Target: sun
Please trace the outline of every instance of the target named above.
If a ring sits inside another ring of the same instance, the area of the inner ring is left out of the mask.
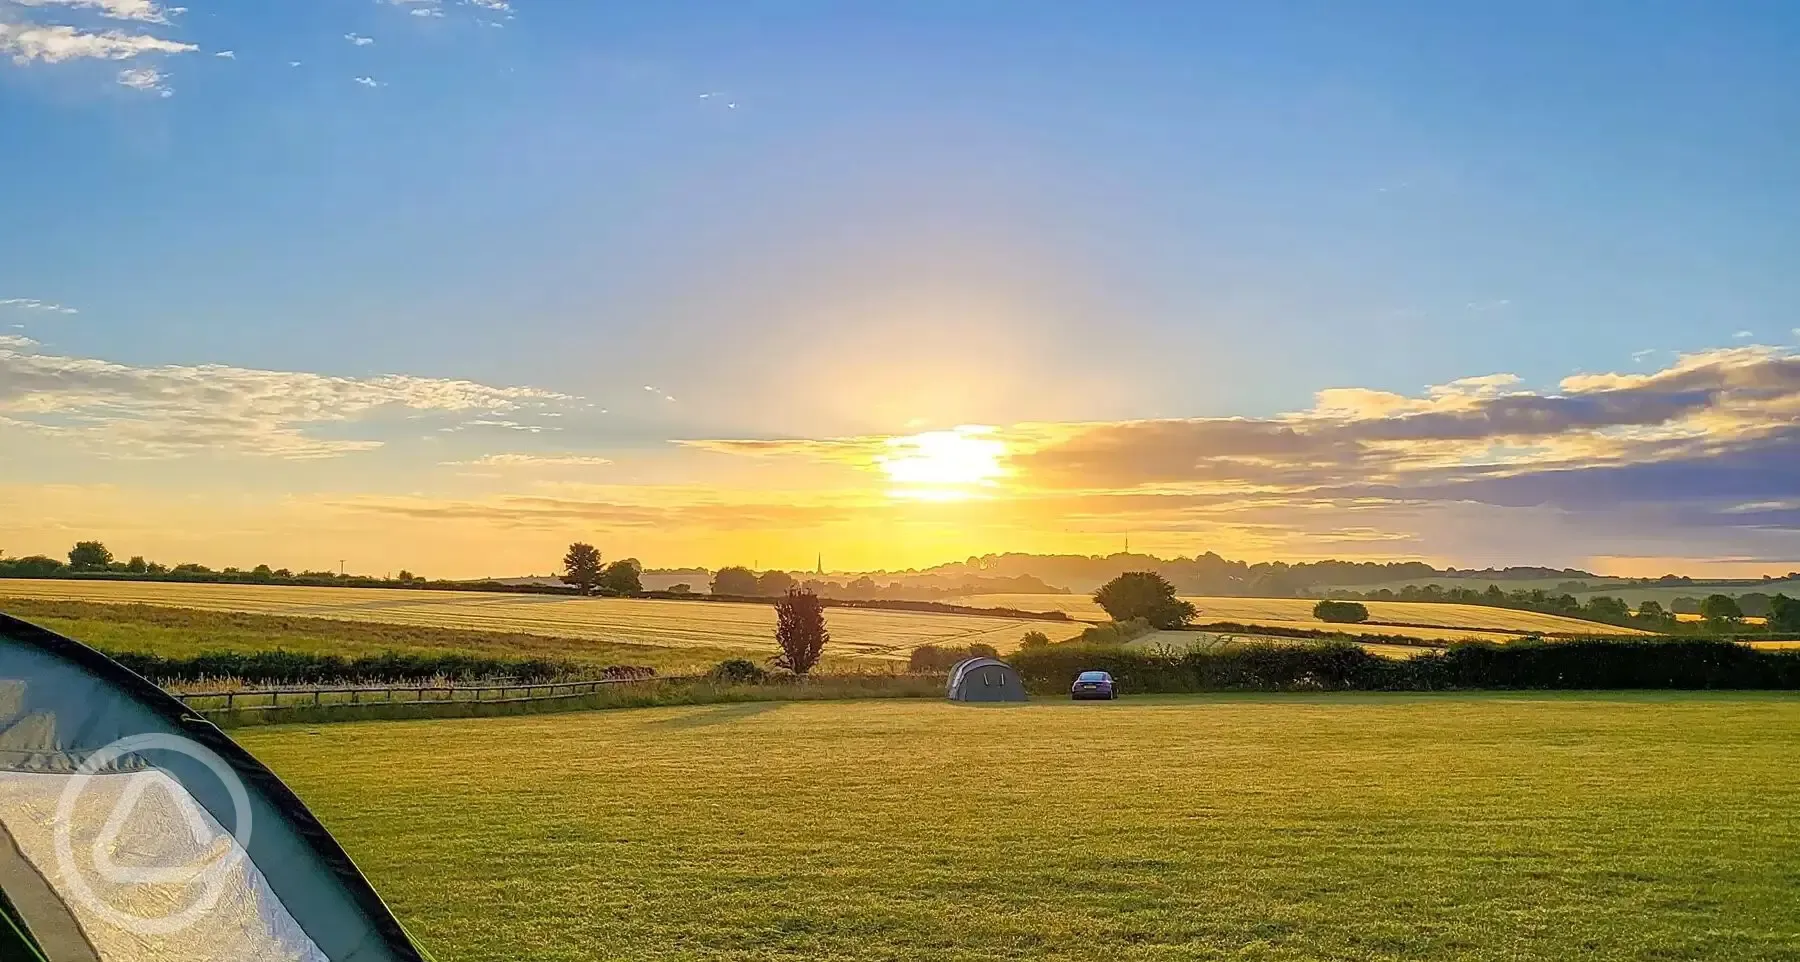
[[[977,425],[964,425],[952,429],[892,438],[887,441],[888,453],[874,459],[890,480],[901,487],[894,493],[899,496],[932,500],[950,500],[973,495],[968,489],[994,485],[1006,472],[1001,462],[1007,453],[1007,444],[991,436],[994,428]]]

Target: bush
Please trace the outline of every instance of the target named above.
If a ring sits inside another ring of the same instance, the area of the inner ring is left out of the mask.
[[[975,657],[998,658],[998,651],[991,646],[977,643],[964,647],[925,645],[914,649],[909,658],[908,669],[914,673],[929,673],[946,671],[961,661]]]
[[[1042,632],[1033,630],[1025,633],[1021,638],[1019,646],[1020,650],[1027,650],[1045,647],[1051,644],[1049,637]]]
[[[1316,604],[1313,609],[1313,616],[1320,621],[1334,623],[1361,623],[1368,620],[1369,613],[1365,605],[1351,601],[1325,600]]]
[[[1147,619],[1140,618],[1121,622],[1111,622],[1088,627],[1075,639],[1073,643],[1091,647],[1120,646],[1156,630]]]
[[[767,671],[749,659],[737,658],[721,662],[713,668],[710,674],[713,679],[725,683],[736,683],[755,684],[764,682],[770,676]]]

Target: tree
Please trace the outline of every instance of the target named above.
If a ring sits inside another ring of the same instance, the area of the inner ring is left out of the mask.
[[[601,577],[601,586],[619,594],[634,594],[643,592],[641,580],[641,563],[633,558],[614,562],[606,567]]]
[[[786,572],[777,570],[765,571],[758,579],[757,586],[757,594],[769,597],[779,597],[786,594],[789,590],[797,586],[795,579]]]
[[[1313,609],[1313,616],[1321,621],[1335,623],[1360,623],[1368,620],[1369,612],[1363,604],[1351,601],[1324,600],[1317,603]]]
[[[782,652],[775,660],[776,666],[792,671],[796,675],[804,676],[816,665],[830,637],[823,615],[823,605],[817,596],[799,589],[791,589],[775,604],[777,616],[776,641]]]
[[[599,583],[602,573],[600,552],[591,544],[576,542],[569,546],[562,563],[566,573],[560,578],[563,582],[577,587],[582,595],[590,595]]]
[[[1116,623],[1142,618],[1159,630],[1177,629],[1188,623],[1196,613],[1194,606],[1175,597],[1175,587],[1166,579],[1156,572],[1141,571],[1124,573],[1114,578],[1096,592],[1093,598]]]
[[[1771,631],[1782,632],[1800,632],[1800,600],[1788,598],[1785,594],[1776,594],[1770,600],[1770,611],[1768,627]]]
[[[413,573],[407,569],[401,569],[395,579],[403,583],[410,583],[416,580],[421,580]]]
[[[132,556],[122,569],[126,572],[137,574],[147,573],[149,566],[143,556]]]
[[[1711,594],[1703,600],[1700,607],[1700,613],[1708,624],[1716,627],[1734,624],[1743,618],[1743,613],[1737,601],[1730,596],[1722,594]]]
[[[1583,608],[1584,615],[1595,620],[1618,623],[1628,620],[1631,613],[1629,607],[1623,600],[1609,596],[1594,596],[1587,601]]]
[[[1043,632],[1033,630],[1025,633],[1021,638],[1019,648],[1025,650],[1047,647],[1051,644],[1049,637]]]
[[[113,556],[103,543],[96,541],[80,541],[68,553],[70,569],[77,571],[104,571],[113,563]]]
[[[710,588],[712,594],[731,596],[757,596],[759,588],[757,576],[749,569],[741,566],[731,566],[719,570],[713,577]]]
[[[686,583],[677,583],[672,585],[667,589],[671,594],[684,595],[692,593],[692,586]]]
[[[1640,603],[1636,612],[1636,620],[1652,627],[1663,626],[1674,621],[1673,615],[1669,613],[1656,601],[1652,599],[1648,599]]]
[[[273,579],[274,574],[272,569],[266,564],[259,564],[251,570],[250,575],[253,580],[260,581],[269,581]]]

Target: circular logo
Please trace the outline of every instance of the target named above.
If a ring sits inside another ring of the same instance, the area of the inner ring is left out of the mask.
[[[118,739],[95,752],[82,763],[61,794],[53,821],[53,842],[63,893],[111,925],[142,935],[164,936],[185,930],[214,908],[231,884],[232,873],[247,856],[253,824],[247,790],[227,763],[209,748],[175,734],[149,733]],[[151,751],[174,752],[201,763],[223,784],[233,804],[233,825],[228,834],[175,779],[156,767],[129,773],[100,775],[101,770],[123,756]],[[130,834],[134,815],[153,790],[164,797],[150,822],[158,843],[169,841],[171,833],[186,833],[174,851],[148,855]],[[88,844],[86,869],[78,859],[75,835],[77,807],[91,793],[100,795],[79,814],[84,826],[100,825]],[[145,914],[123,911],[95,890],[96,883],[106,883],[108,893],[138,909],[168,909]],[[199,885],[198,897],[170,900],[167,888],[191,889]],[[139,856],[122,865],[114,856],[123,849]],[[105,780],[104,790],[96,792],[96,776]],[[145,898],[134,892],[155,887]],[[96,818],[104,808],[105,820]]]

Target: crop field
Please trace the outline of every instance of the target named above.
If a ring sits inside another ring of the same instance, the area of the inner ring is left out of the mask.
[[[1198,649],[1204,650],[1230,644],[1310,645],[1318,643],[1310,639],[1276,635],[1260,635],[1252,633],[1229,633],[1180,630],[1176,631],[1155,631],[1126,643],[1124,647],[1138,649],[1164,648],[1179,651]],[[1363,642],[1358,646],[1373,654],[1390,658],[1411,658],[1438,650],[1433,646]]]
[[[1786,694],[1568,694],[1198,696],[979,707],[913,701],[738,704],[496,719],[333,724],[236,733],[307,801],[440,962],[570,962],[621,958],[681,960],[1175,960],[1774,960],[1800,957],[1800,700]]]
[[[0,584],[0,595],[15,598],[146,605],[296,618],[313,618],[544,636],[632,646],[772,653],[775,619],[772,605],[390,589],[17,579]],[[917,645],[986,643],[1003,650],[1013,648],[1027,630],[1038,630],[1058,641],[1079,633],[1081,624],[982,616],[832,608],[825,613],[838,655],[903,660]]]
[[[1313,599],[1291,599],[1217,597],[1185,597],[1200,610],[1196,622],[1229,622],[1364,633],[1408,634],[1416,637],[1445,639],[1488,636],[1502,641],[1505,633],[1539,632],[1549,634],[1648,634],[1652,633],[1565,617],[1534,612],[1460,604],[1416,602],[1366,602],[1371,621],[1428,626],[1441,629],[1464,629],[1447,634],[1424,634],[1425,629],[1397,629],[1374,625],[1344,625],[1319,622],[1312,617]],[[989,594],[966,597],[962,603],[985,607],[1008,607],[1029,611],[1063,611],[1081,620],[1104,621],[1107,615],[1086,595],[1016,594]]]

